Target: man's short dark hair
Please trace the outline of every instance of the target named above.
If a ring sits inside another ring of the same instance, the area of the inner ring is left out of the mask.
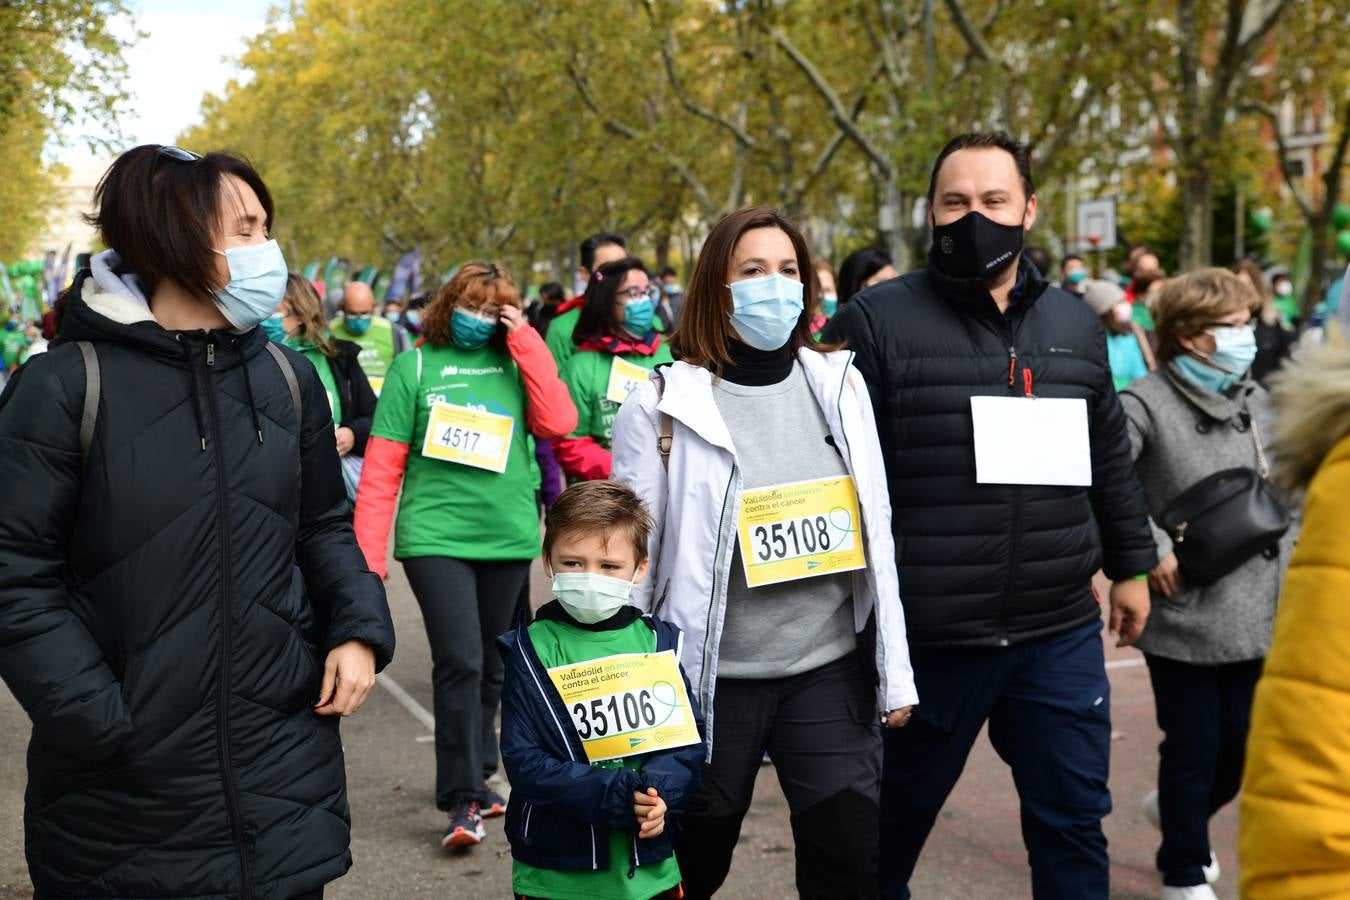
[[[259,226],[270,233],[274,210],[271,196],[256,170],[242,158],[229,152],[212,152],[202,156],[154,144],[138,146],[120,155],[99,181],[94,194],[95,213],[85,219],[99,230],[103,243],[118,254],[126,265],[141,278],[150,294],[168,277],[197,299],[208,300],[222,285],[217,282],[216,241],[224,208],[239,201],[224,179],[234,175],[255,192],[266,217]]]
[[[600,247],[608,245],[616,245],[626,251],[627,245],[625,237],[617,233],[602,232],[591,235],[580,244],[580,265],[589,272],[593,271],[596,254]]]
[[[1019,172],[1025,196],[1027,200],[1035,194],[1035,189],[1031,171],[1030,155],[1025,145],[1003,131],[995,132],[974,132],[962,134],[949,141],[939,154],[932,169],[928,193],[928,200],[930,207],[934,201],[938,174],[942,165],[949,156],[961,150],[976,148],[989,148],[1003,150],[1012,156]]]
[[[1082,256],[1075,254],[1069,254],[1062,258],[1060,265],[1061,270],[1068,264],[1075,261],[1084,264],[1086,267],[1086,261]]]
[[[658,276],[659,278],[678,277],[677,271],[671,266],[667,265],[661,269]]]

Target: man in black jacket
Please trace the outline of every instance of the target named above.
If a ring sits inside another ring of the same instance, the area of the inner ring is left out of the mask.
[[[1037,898],[1106,898],[1109,862],[1100,820],[1109,812],[1109,691],[1100,636],[1101,610],[1090,580],[1099,567],[1112,579],[1110,629],[1124,646],[1143,630],[1150,604],[1145,574],[1157,563],[1144,501],[1133,471],[1122,409],[1113,389],[1102,327],[1083,301],[1048,283],[1022,256],[1023,235],[1036,221],[1037,204],[1026,149],[1005,134],[967,134],[948,143],[935,164],[928,194],[934,240],[927,267],[861,292],[832,322],[825,339],[847,341],[871,390],[890,485],[895,539],[920,704],[909,727],[888,732],[882,798],[882,896],[909,897],[907,884],[924,842],[982,727],[988,722],[991,742],[1012,768],[1022,805],[1022,826]],[[1052,435],[1036,423],[1051,410],[1068,410]],[[982,419],[992,404],[1000,415]]]

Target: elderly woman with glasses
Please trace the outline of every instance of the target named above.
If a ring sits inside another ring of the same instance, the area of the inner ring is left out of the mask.
[[[1273,432],[1274,413],[1268,393],[1250,377],[1257,348],[1252,321],[1262,302],[1253,287],[1225,269],[1204,269],[1168,281],[1154,307],[1160,368],[1121,391],[1136,470],[1147,498],[1161,561],[1148,577],[1154,605],[1146,629],[1135,644],[1145,653],[1154,691],[1158,723],[1163,732],[1157,790],[1144,799],[1145,814],[1163,832],[1157,863],[1168,900],[1205,900],[1216,896],[1210,886],[1219,876],[1219,866],[1208,842],[1208,820],[1236,795],[1240,784],[1254,688],[1270,643],[1277,598],[1297,528],[1258,530],[1261,546],[1239,550],[1229,537],[1216,541],[1206,527],[1206,510],[1215,508],[1243,478],[1283,517],[1282,501],[1267,491],[1265,441]],[[1252,533],[1243,515],[1227,512],[1219,534]],[[1219,472],[1235,473],[1236,481],[1205,482]],[[1221,566],[1201,566],[1202,560],[1222,558]]]
[[[561,374],[579,414],[577,427],[570,435],[554,442],[554,451],[566,475],[573,480],[609,479],[611,471],[611,448],[614,423],[621,404],[638,384],[648,381],[648,371],[674,359],[656,327],[655,316],[659,295],[640,259],[629,257],[599,266],[588,285],[573,338],[578,350],[564,365]]]

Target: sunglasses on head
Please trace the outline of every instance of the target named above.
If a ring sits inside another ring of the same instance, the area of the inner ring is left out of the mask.
[[[194,152],[175,146],[163,145],[158,147],[157,152],[158,155],[185,162],[190,162],[202,159],[201,155]]]

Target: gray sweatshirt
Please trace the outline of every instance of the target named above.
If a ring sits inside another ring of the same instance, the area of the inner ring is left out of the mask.
[[[835,574],[752,588],[747,586],[738,539],[728,583],[727,606],[719,653],[718,678],[766,679],[799,674],[840,659],[856,648],[849,574]],[[778,384],[754,388],[718,380],[712,393],[735,446],[745,490],[848,474],[842,459],[826,439],[830,431],[799,364],[795,364],[789,377]]]
[[[1244,408],[1251,414],[1268,454],[1275,421],[1270,396],[1252,380],[1242,383],[1225,396],[1202,389],[1167,364],[1155,372],[1131,384],[1119,394],[1128,420],[1128,432],[1137,473],[1145,492],[1160,558],[1173,551],[1173,541],[1155,522],[1178,495],[1201,480],[1223,469],[1241,467],[1258,468],[1254,437],[1240,417]],[[1154,593],[1149,621],[1136,645],[1147,654],[1194,664],[1212,665],[1264,658],[1269,648],[1278,595],[1298,531],[1298,519],[1280,542],[1278,559],[1259,554],[1219,581],[1204,587],[1188,586],[1183,575],[1181,590],[1169,599]]]

